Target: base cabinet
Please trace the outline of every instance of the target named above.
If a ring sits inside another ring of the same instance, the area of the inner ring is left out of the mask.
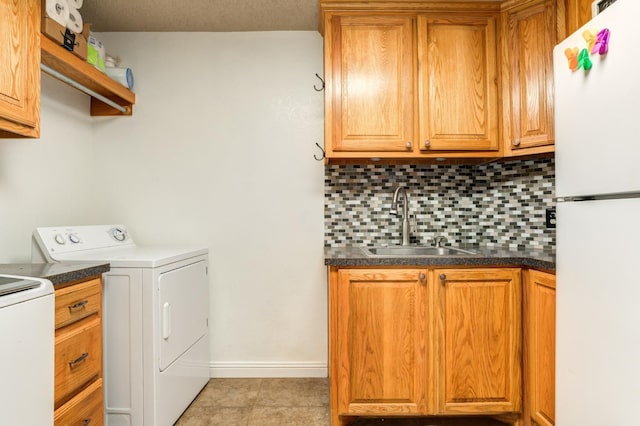
[[[339,270],[335,297],[339,314],[336,319],[337,337],[335,341],[338,366],[338,414],[373,415],[383,413],[396,415],[403,414],[417,414],[427,411],[425,386],[428,381],[427,360],[427,326],[428,298],[427,271],[416,269],[398,270],[388,269],[368,270]]]
[[[344,425],[357,416],[470,416],[509,415],[521,411],[521,272],[520,268],[442,269],[410,268],[339,268],[331,267],[329,282],[329,327],[331,406],[332,425]]]
[[[530,413],[524,424],[544,426],[555,426],[555,340],[556,284],[555,275],[539,271],[529,270],[526,275],[526,301],[525,305],[527,316],[525,331],[525,340],[527,397]]]
[[[510,413],[520,411],[521,393],[521,294],[520,269],[484,269],[437,269],[433,271],[438,303],[436,321],[438,336],[436,367],[438,371],[438,414]]]
[[[54,412],[54,425],[83,425],[100,426],[104,424],[103,391],[103,379],[98,379],[79,393],[67,403]]]
[[[93,279],[57,286],[55,290],[55,328],[54,426],[63,426],[76,424],[83,425],[100,425],[104,423],[102,353],[102,279],[98,277]]]

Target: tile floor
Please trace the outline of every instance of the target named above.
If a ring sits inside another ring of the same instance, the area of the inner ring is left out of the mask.
[[[260,378],[252,379],[236,378],[234,379],[212,379],[188,408],[174,426],[330,426],[329,407],[329,389],[328,378],[286,378],[280,379]],[[352,423],[352,426],[495,426],[504,424],[487,418],[475,419],[470,418],[440,419],[417,418],[409,419],[389,418],[385,419],[361,418]]]
[[[275,379],[239,379],[211,379],[206,386],[174,426],[212,426],[216,425],[235,426],[329,426],[329,392],[328,379],[317,378]]]

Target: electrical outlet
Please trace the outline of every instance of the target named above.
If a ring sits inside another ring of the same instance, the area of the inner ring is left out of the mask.
[[[554,208],[547,208],[546,211],[546,228],[552,228],[550,229],[556,228],[556,209]]]

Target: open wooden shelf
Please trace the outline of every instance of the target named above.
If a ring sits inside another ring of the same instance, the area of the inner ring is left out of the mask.
[[[126,108],[127,112],[123,113],[102,102],[95,98],[91,97],[90,115],[96,116],[132,115],[132,109],[135,102],[135,94],[94,67],[45,36],[41,36],[41,62],[58,72],[101,95]]]

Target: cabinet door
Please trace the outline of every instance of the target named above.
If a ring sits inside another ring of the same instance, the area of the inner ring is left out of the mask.
[[[553,50],[556,40],[556,13],[555,0],[547,0],[522,9],[507,12],[505,40],[507,45],[504,67],[507,80],[506,86],[509,92],[505,99],[510,99],[510,104],[505,106],[508,116],[505,120],[505,124],[510,124],[510,129],[505,130],[505,150],[508,155],[531,154],[545,152],[552,152],[555,138],[554,133],[553,100]],[[546,147],[535,150],[529,148]]]
[[[337,352],[337,367],[330,370],[337,374],[338,411],[340,415],[378,415],[382,413],[394,415],[423,413],[427,412],[426,387],[430,381],[427,371],[427,353],[431,352],[427,346],[428,333],[427,326],[427,271],[418,269],[343,269],[338,271],[338,277],[332,298],[336,304],[337,314],[336,340],[332,339],[333,347]]]
[[[438,342],[437,354],[438,412],[442,414],[457,413],[485,413],[516,412],[520,411],[521,385],[520,355],[521,345],[521,294],[519,269],[437,269],[433,271],[438,293],[439,314],[437,318]]]
[[[592,19],[592,12],[591,7],[594,0],[557,0],[563,2],[566,12],[566,32],[565,37],[576,31],[582,26]]]
[[[330,30],[325,35],[325,58],[327,82],[326,91],[326,121],[325,126],[327,155],[331,157],[334,152],[402,152],[411,151],[414,137],[414,60],[413,45],[414,19],[410,17],[365,16],[333,16],[330,22]]]
[[[498,132],[496,63],[496,20],[492,17],[446,17],[420,16],[418,22],[420,147],[423,151],[490,151],[499,149]]]
[[[529,270],[527,274],[527,304],[526,351],[528,368],[527,379],[529,386],[528,402],[530,406],[530,414],[534,424],[548,426],[555,425],[555,334],[556,290],[555,275],[533,270]]]
[[[40,16],[41,0],[18,1],[14,0],[0,0],[0,64],[0,137],[39,137],[40,86]]]

